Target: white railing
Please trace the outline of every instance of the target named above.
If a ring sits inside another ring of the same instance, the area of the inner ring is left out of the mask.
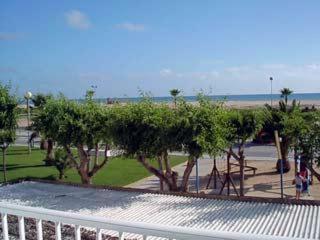
[[[118,232],[119,239],[126,239],[125,234],[130,233],[140,235],[140,238],[144,240],[153,237],[159,237],[169,239],[205,240],[220,240],[224,239],[229,240],[252,239],[263,239],[267,240],[272,239],[292,240],[292,238],[259,235],[239,233],[196,229],[180,227],[167,226],[155,224],[114,220],[107,218],[94,216],[84,215],[47,209],[22,206],[4,203],[0,203],[0,210],[2,222],[2,234],[4,240],[9,240],[7,215],[18,216],[19,236],[19,240],[25,240],[25,228],[24,217],[36,219],[37,240],[43,240],[42,221],[48,221],[55,222],[55,230],[56,240],[62,240],[61,227],[62,224],[66,224],[74,226],[75,231],[74,235],[76,240],[81,240],[81,227],[96,229],[96,240],[102,240],[102,230],[110,230]]]

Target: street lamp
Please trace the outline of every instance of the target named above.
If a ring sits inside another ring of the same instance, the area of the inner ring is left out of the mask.
[[[31,152],[31,148],[30,135],[29,131],[30,123],[30,110],[29,101],[32,97],[32,93],[29,91],[25,93],[25,96],[24,96],[27,101],[27,132],[28,140],[27,138],[28,144],[28,151],[30,155]]]
[[[271,107],[273,104],[273,98],[272,94],[273,90],[272,87],[273,77],[271,77],[269,78],[271,85],[271,91],[270,95],[271,101]]]

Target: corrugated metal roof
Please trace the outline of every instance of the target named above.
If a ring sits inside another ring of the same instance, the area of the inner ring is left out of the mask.
[[[206,199],[149,193],[142,193],[78,187],[43,183],[27,182],[4,186],[0,188],[0,201],[36,207],[40,207],[58,210],[75,212],[78,213],[109,217],[114,219],[167,225],[210,230],[214,230],[288,237],[306,239],[320,239],[320,206],[313,206],[267,203],[233,201],[227,200]]]

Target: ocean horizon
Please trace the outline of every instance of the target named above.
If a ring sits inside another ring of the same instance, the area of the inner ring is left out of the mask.
[[[246,94],[240,95],[242,94],[235,95],[232,94],[228,95],[207,95],[208,98],[215,101],[267,101],[265,102],[271,101],[271,94]],[[320,93],[293,93],[287,99],[291,100],[295,99],[299,101],[308,100],[320,100]],[[113,97],[115,98],[96,98],[95,100],[98,102],[105,102],[111,100],[121,102],[137,102],[143,99],[142,97],[117,97],[119,98]],[[172,96],[153,97],[149,97],[155,102],[168,102],[172,101]],[[188,102],[193,102],[197,101],[197,96],[180,96]],[[281,94],[272,94],[272,101],[279,101],[281,98]],[[77,101],[82,101],[85,99],[77,99]]]

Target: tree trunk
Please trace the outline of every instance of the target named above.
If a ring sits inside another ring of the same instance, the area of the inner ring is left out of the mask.
[[[284,137],[282,137],[282,142],[280,142],[281,154],[283,165],[283,171],[284,173],[289,172],[291,168],[290,164],[288,160],[289,144],[288,139],[287,139]],[[281,172],[281,163],[279,159],[276,166],[278,174],[279,173]]]
[[[80,170],[79,174],[80,174],[82,184],[90,185],[92,184],[92,180],[91,177],[89,177],[86,173],[82,173]]]
[[[78,167],[78,172],[81,178],[82,183],[85,184],[91,184],[91,176],[89,176],[88,162],[90,162],[90,157],[84,149],[83,145],[78,145],[77,147],[80,160],[80,164]]]
[[[320,174],[316,171],[315,170],[311,164],[311,163],[308,162],[307,165],[308,168],[311,172],[317,179],[319,182],[320,180]]]
[[[63,180],[65,177],[64,172],[63,171],[59,171],[59,180]]]
[[[244,196],[244,175],[245,177],[244,170],[244,143],[241,143],[239,147],[238,153],[239,159],[239,165],[240,177],[239,182],[240,186],[240,190],[239,192],[240,196]]]
[[[180,187],[180,191],[183,192],[187,192],[188,190],[189,178],[193,168],[196,162],[196,157],[190,156],[190,157],[187,163],[187,166],[184,172],[182,182]]]
[[[163,174],[162,159],[162,155],[158,155],[160,156],[157,156],[158,166],[159,164],[159,170],[161,174]],[[161,179],[159,179],[160,185],[160,191],[163,191],[164,190],[163,185],[163,180]]]
[[[240,170],[240,175],[239,184],[240,188],[239,192],[240,196],[244,196],[244,160],[241,156],[239,163],[240,167],[239,166]]]
[[[53,140],[50,138],[48,138],[47,141],[47,151],[46,160],[52,160],[54,159],[53,148]]]
[[[169,153],[165,152],[163,154],[164,164],[165,162],[166,173],[166,177],[170,178],[171,186],[168,186],[170,190],[174,191],[178,191],[177,181],[178,179],[178,173],[174,171],[172,171],[169,159],[168,158],[168,154]]]
[[[6,162],[6,158],[5,160],[6,152],[6,148],[2,148],[3,166],[3,177],[5,184],[7,181],[7,177]]]
[[[156,176],[161,180],[166,183],[169,187],[169,190],[172,191],[172,185],[168,178],[157,169],[151,165],[147,162],[145,156],[141,155],[139,155],[137,159],[148,171]]]

